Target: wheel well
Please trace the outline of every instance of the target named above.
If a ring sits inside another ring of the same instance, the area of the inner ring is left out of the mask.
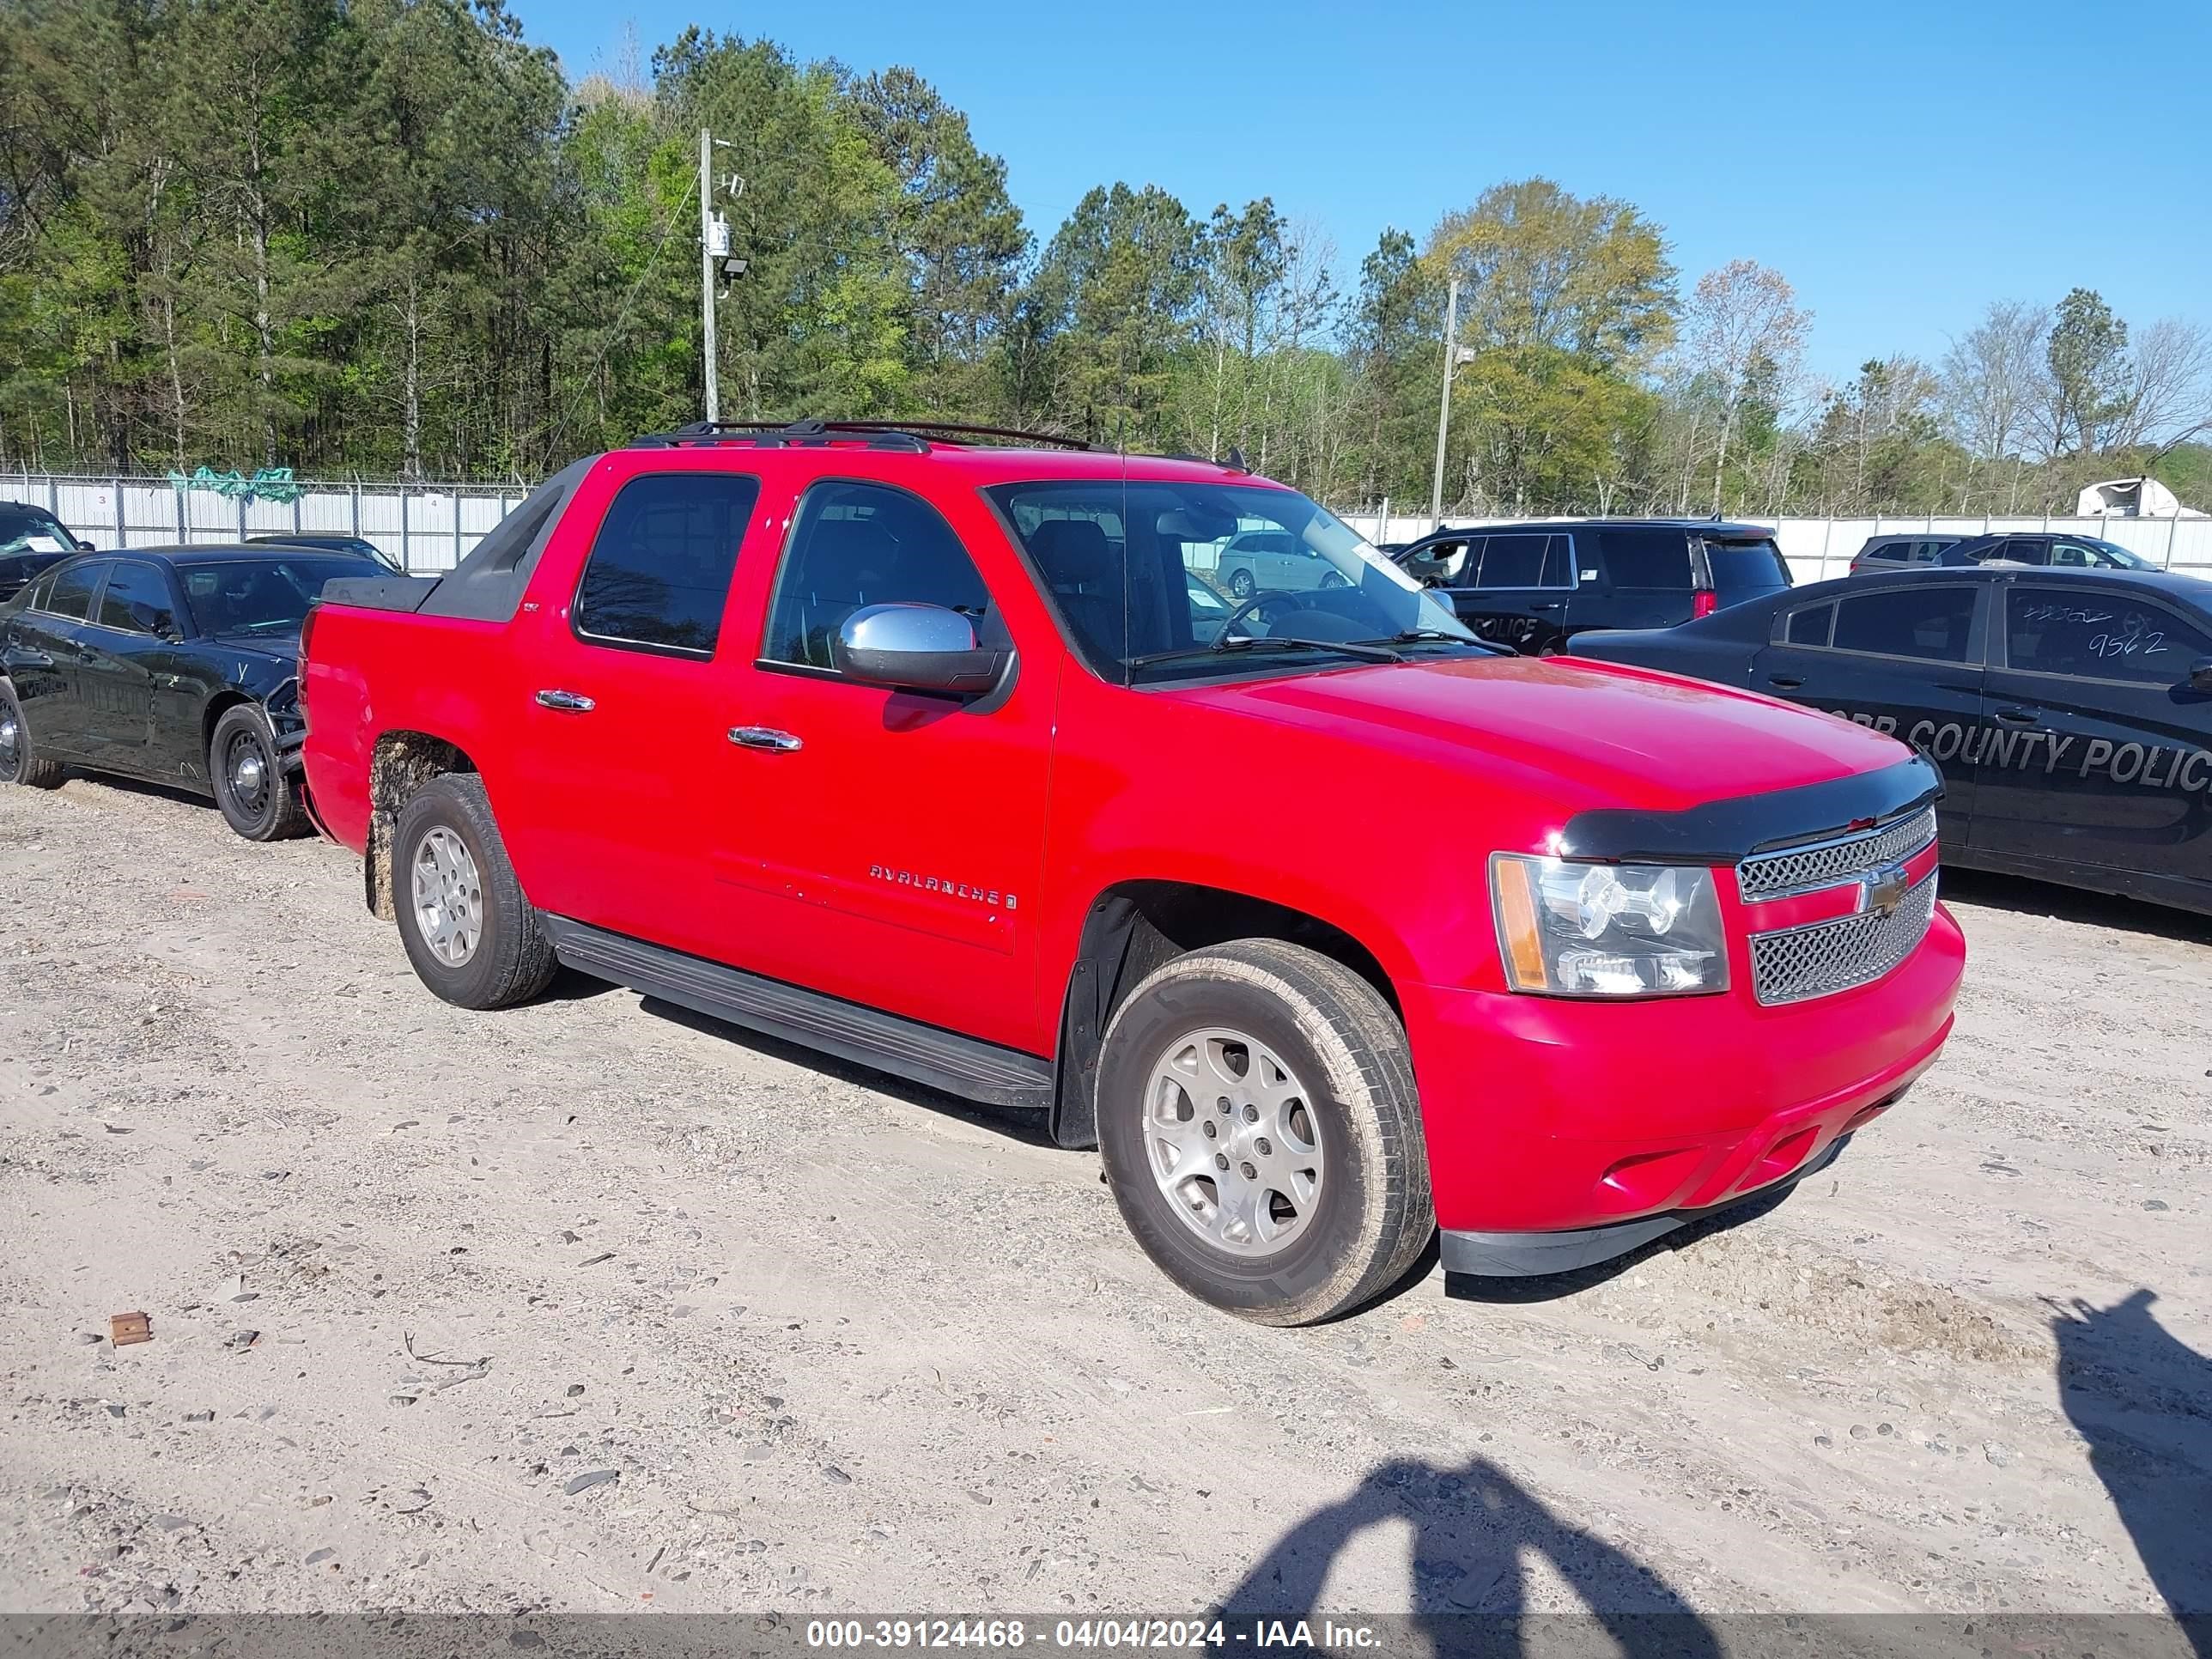
[[[1051,1133],[1057,1144],[1072,1148],[1096,1146],[1096,1079],[1103,1036],[1121,1000],[1151,972],[1175,957],[1233,939],[1267,937],[1299,945],[1338,962],[1370,983],[1402,1020],[1402,1009],[1394,986],[1374,953],[1351,933],[1309,913],[1237,892],[1178,882],[1135,881],[1116,884],[1095,900],[1085,921],[1065,998]]]
[[[204,755],[211,746],[215,726],[229,709],[242,703],[251,703],[255,700],[246,693],[234,689],[225,690],[210,698],[204,713],[200,746]]]
[[[397,816],[408,799],[436,777],[456,773],[475,773],[479,769],[468,754],[449,740],[415,731],[391,731],[380,735],[372,751],[369,780],[371,811],[363,866],[364,895],[370,912],[383,920],[394,920],[392,890],[392,843]]]

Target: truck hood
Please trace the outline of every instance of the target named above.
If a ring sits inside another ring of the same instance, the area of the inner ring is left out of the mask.
[[[1710,801],[1818,783],[1893,765],[1910,753],[1900,743],[1832,716],[1756,695],[1628,665],[1531,657],[1421,660],[1200,688],[1179,694],[1231,712],[1357,741],[1418,761],[1534,769],[1562,786],[1565,807],[1627,806],[1670,811]]]

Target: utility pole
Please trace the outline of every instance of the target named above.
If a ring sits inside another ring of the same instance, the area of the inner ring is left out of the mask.
[[[711,204],[713,177],[713,142],[710,131],[702,125],[700,134],[699,190],[704,368],[705,419],[711,423],[719,420],[716,319],[714,297],[717,256],[714,245],[714,219]]]
[[[1447,316],[1445,324],[1442,393],[1432,487],[1431,531],[1440,527],[1451,390],[1454,372],[1462,360],[1456,341],[1456,311],[1461,283],[1455,277],[1449,283]]]

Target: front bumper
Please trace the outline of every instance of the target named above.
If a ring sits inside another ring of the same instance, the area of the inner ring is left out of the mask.
[[[1739,1201],[1818,1168],[1841,1139],[1885,1111],[1934,1060],[1951,1028],[1965,946],[1956,923],[1940,905],[1923,943],[1899,968],[1872,985],[1799,1003],[1765,1008],[1743,994],[1611,1005],[1423,987],[1404,999],[1447,1267],[1457,1249],[1469,1273],[1532,1270],[1472,1265],[1476,1259],[1556,1261],[1550,1272],[1616,1255],[1701,1213]]]
[[[1847,1132],[1831,1139],[1826,1147],[1789,1175],[1705,1208],[1680,1210],[1588,1228],[1545,1232],[1487,1232],[1468,1230],[1440,1232],[1441,1264],[1446,1272],[1479,1277],[1539,1277],[1570,1272],[1613,1260],[1693,1222],[1745,1206],[1758,1199],[1778,1194],[1832,1164],[1850,1139]]]

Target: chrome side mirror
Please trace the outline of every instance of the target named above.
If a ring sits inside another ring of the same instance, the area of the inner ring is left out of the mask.
[[[889,688],[970,695],[990,690],[1003,673],[1009,653],[980,646],[969,617],[950,609],[926,604],[896,603],[865,605],[848,615],[837,630],[830,647],[833,666],[852,679]]]

